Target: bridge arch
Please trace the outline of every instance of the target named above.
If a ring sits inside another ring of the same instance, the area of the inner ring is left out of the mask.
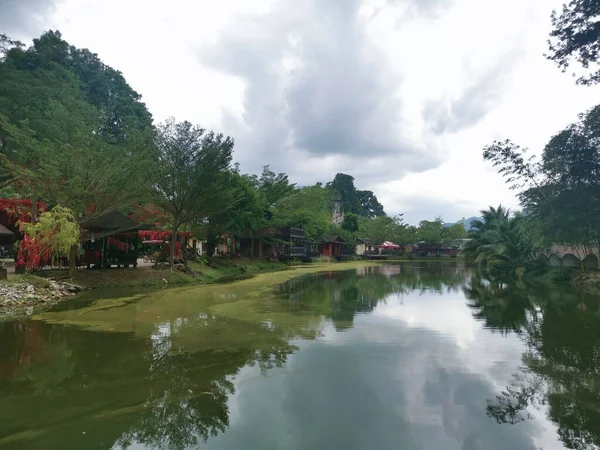
[[[580,266],[580,260],[574,255],[570,253],[568,253],[563,256],[562,261],[562,266],[568,268],[579,268]]]
[[[553,253],[548,258],[548,265],[551,267],[561,267],[561,260],[557,255]]]
[[[599,267],[599,262],[598,257],[594,254],[590,253],[583,259],[582,263],[584,268],[587,269],[598,269]]]

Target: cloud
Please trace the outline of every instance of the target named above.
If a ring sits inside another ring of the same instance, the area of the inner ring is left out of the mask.
[[[422,114],[425,120],[429,125],[431,130],[438,135],[446,133],[454,133],[473,126],[480,122],[483,118],[499,104],[505,89],[505,85],[508,77],[517,60],[523,55],[520,51],[512,50],[498,60],[498,62],[478,76],[475,81],[467,85],[457,97],[451,99],[445,98],[430,101],[425,104]],[[471,70],[467,70],[468,75],[473,72]]]
[[[43,19],[56,8],[54,0],[0,0],[0,32],[9,35],[10,37],[23,39],[30,36],[39,34],[43,29]]]
[[[403,79],[390,68],[385,57],[367,36],[358,0],[331,1],[305,0],[292,3],[280,2],[271,13],[260,17],[238,16],[214,46],[200,50],[200,60],[218,70],[241,78],[245,84],[242,115],[227,114],[226,125],[234,129],[237,140],[238,156],[243,164],[255,160],[270,161],[273,165],[303,158],[312,165],[330,158],[329,168],[347,166],[354,174],[363,164],[376,165],[380,177],[390,166],[389,177],[397,177],[410,171],[420,171],[437,166],[440,162],[438,150],[426,140],[406,134],[403,106],[398,93]],[[286,169],[302,176],[302,170]]]

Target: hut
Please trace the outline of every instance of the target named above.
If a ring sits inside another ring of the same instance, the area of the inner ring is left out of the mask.
[[[118,212],[111,212],[104,215],[85,221],[81,225],[83,240],[83,265],[107,268],[112,266],[137,267],[139,249],[138,224],[133,220]]]
[[[356,242],[355,250],[355,254],[360,256],[365,255],[373,254],[377,253],[376,247],[375,243],[376,243],[374,239],[366,238],[359,238]]]
[[[342,256],[343,248],[344,244],[346,243],[344,239],[338,236],[328,235],[330,236],[324,236],[321,240],[321,255],[323,256],[338,257]]]

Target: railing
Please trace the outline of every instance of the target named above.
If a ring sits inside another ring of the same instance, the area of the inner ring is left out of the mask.
[[[305,253],[304,247],[290,247],[289,252],[289,256],[291,257],[295,257],[304,256],[304,251]]]

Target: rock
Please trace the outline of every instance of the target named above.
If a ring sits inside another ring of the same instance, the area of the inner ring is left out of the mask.
[[[34,293],[35,291],[35,287],[33,285],[29,285],[26,287],[26,291],[29,293]]]
[[[86,289],[82,286],[74,284],[64,282],[60,284],[69,292],[77,292],[85,290]]]

